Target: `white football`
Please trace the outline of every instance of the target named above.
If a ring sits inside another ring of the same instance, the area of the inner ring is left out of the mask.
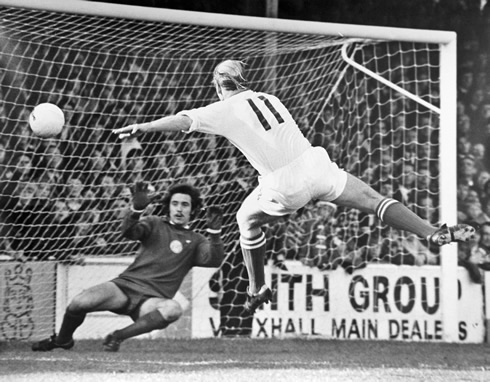
[[[51,103],[42,103],[35,107],[30,114],[29,119],[29,124],[34,134],[39,137],[46,138],[54,137],[60,134],[65,122],[64,112],[57,106]]]

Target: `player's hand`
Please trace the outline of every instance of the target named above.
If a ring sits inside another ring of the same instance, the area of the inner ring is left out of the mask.
[[[119,135],[119,138],[123,139],[126,138],[131,137],[135,137],[142,134],[142,132],[140,129],[139,124],[132,124],[118,129],[114,129],[112,132]]]
[[[210,207],[206,209],[207,227],[209,230],[216,231],[220,231],[222,226],[223,214],[222,210],[218,207]]]
[[[133,209],[136,211],[142,211],[158,197],[159,197],[159,194],[150,194],[149,185],[145,182],[137,182],[134,187],[133,192]]]

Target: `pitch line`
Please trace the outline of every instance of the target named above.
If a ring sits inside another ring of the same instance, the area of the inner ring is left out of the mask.
[[[324,361],[285,362],[275,361],[242,361],[238,360],[210,361],[183,361],[135,360],[112,360],[96,358],[84,358],[83,361],[102,363],[125,364],[146,364],[159,365],[182,366],[206,366],[227,365],[231,365],[235,364],[240,365],[270,365],[279,366],[284,364],[301,366],[303,365],[332,366],[332,362]],[[77,359],[62,357],[58,358],[44,357],[29,357],[19,356],[17,357],[0,357],[0,361],[25,361],[48,362],[77,362]]]

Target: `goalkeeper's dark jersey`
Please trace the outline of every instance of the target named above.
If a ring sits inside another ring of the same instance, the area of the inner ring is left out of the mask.
[[[142,294],[153,297],[173,298],[180,286],[185,276],[193,266],[214,267],[219,266],[223,257],[223,248],[222,243],[218,236],[210,241],[204,236],[189,229],[177,226],[160,217],[154,216],[145,217],[140,220],[130,212],[123,221],[122,232],[125,237],[134,240],[139,240],[141,244],[136,257],[134,261],[118,278],[134,284],[134,289],[140,290]]]

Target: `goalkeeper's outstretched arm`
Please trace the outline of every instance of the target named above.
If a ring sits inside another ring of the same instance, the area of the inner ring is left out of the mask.
[[[168,116],[149,122],[129,125],[118,129],[114,129],[113,133],[119,135],[119,138],[126,138],[140,135],[144,133],[153,132],[187,131],[191,126],[192,120],[187,115],[176,115],[174,116]]]

